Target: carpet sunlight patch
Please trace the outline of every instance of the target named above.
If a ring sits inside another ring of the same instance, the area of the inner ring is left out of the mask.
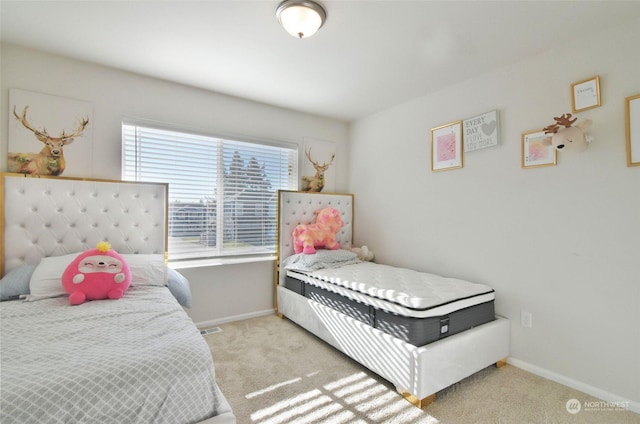
[[[263,395],[267,393],[278,389],[285,386],[299,382],[303,379],[300,378],[296,378],[291,380],[276,384],[273,385],[261,390],[247,394],[246,397],[248,399],[254,398],[254,397]]]
[[[315,409],[331,403],[331,399],[327,396],[323,395],[321,391],[316,389],[278,402],[268,407],[257,411],[251,415],[252,421],[258,423],[264,423],[275,424],[293,422],[295,417],[303,417]]]
[[[437,424],[438,420],[434,418],[425,421],[424,413],[419,409],[414,407],[398,396],[396,392],[380,384],[364,372],[358,372],[321,385],[320,387],[300,393],[295,392],[296,384],[309,388],[309,381],[319,376],[321,372],[308,373],[305,378],[294,378],[248,394],[245,398],[257,400],[261,397],[271,395],[274,391],[287,392],[287,397],[256,411],[251,414],[251,422],[257,424],[283,424],[287,423],[306,424],[366,424],[370,422],[379,422],[403,424],[410,422],[417,422],[429,424]]]

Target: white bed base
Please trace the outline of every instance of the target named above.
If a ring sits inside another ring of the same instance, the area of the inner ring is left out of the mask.
[[[332,309],[284,288],[283,284],[285,272],[279,273],[279,260],[293,254],[291,235],[297,224],[315,222],[315,212],[324,207],[333,207],[341,211],[345,226],[337,237],[343,248],[352,244],[353,218],[353,196],[341,194],[307,193],[280,191],[278,206],[278,259],[276,263],[276,309],[280,315],[288,318],[395,385],[396,389],[411,402],[420,408],[433,401],[437,392],[493,364],[500,366],[504,365],[509,354],[510,325],[508,320],[500,317],[491,322],[421,347],[412,345]]]
[[[0,222],[0,232],[3,236],[0,242],[0,276],[23,264],[38,264],[43,257],[63,255],[82,251],[95,247],[97,242],[107,240],[119,253],[164,254],[167,259],[167,243],[168,185],[161,183],[144,183],[108,180],[37,176],[28,176],[20,174],[2,173],[0,183],[0,208],[4,215]],[[232,411],[204,420],[201,424],[232,424],[237,422]],[[222,403],[229,406],[223,396]]]

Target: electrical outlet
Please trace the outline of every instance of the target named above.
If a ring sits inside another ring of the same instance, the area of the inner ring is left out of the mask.
[[[532,328],[532,313],[530,312],[525,311],[521,311],[521,326],[525,328]]]

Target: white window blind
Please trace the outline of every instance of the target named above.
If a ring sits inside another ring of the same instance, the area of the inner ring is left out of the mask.
[[[126,123],[122,125],[123,148],[122,178],[126,180],[169,183],[169,213],[168,231],[170,260],[179,260],[237,255],[257,255],[275,252],[277,189],[295,190],[297,186],[297,148],[265,143],[249,142]]]

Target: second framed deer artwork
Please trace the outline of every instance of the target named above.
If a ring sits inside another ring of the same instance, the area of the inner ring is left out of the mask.
[[[336,144],[329,141],[304,137],[303,151],[300,155],[302,162],[302,166],[300,191],[321,192],[335,192],[335,172]]]
[[[93,105],[88,102],[13,88],[9,92],[8,142],[7,171],[12,172],[39,175],[87,177],[92,175],[92,137]]]

